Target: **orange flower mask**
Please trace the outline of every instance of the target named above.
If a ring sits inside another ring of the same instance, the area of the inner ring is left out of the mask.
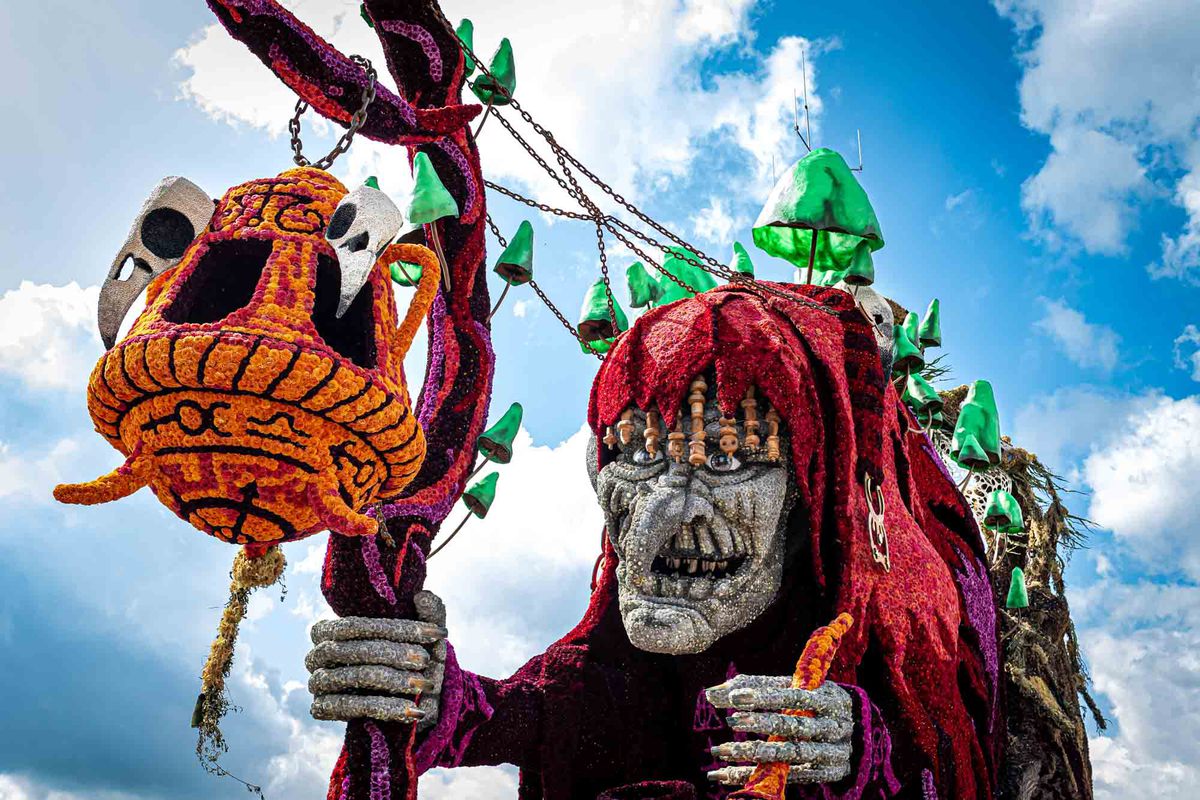
[[[421,467],[425,451],[424,436],[412,410],[401,361],[436,292],[440,267],[433,253],[420,245],[392,244],[402,220],[384,195],[366,187],[351,194],[329,173],[313,168],[299,168],[230,189],[194,237],[195,201],[189,211],[174,210],[150,197],[129,239],[153,256],[121,255],[102,291],[101,328],[105,330],[105,296],[119,295],[126,308],[108,312],[111,336],[140,285],[148,284],[147,306],[126,337],[102,357],[89,378],[88,407],[97,431],[127,458],[120,468],[89,483],[57,486],[54,496],[64,503],[92,504],[116,500],[148,485],[163,504],[201,530],[230,543],[277,544],[328,529],[344,534],[374,535],[378,523],[361,512],[376,502],[394,500]],[[423,278],[400,326],[386,264],[396,260],[421,265]],[[119,286],[118,273],[125,258],[133,263],[133,286]]]

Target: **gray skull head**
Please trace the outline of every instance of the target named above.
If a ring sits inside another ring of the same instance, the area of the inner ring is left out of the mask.
[[[719,639],[750,624],[773,601],[781,586],[785,545],[784,527],[791,496],[786,439],[780,438],[781,459],[770,460],[767,450],[767,426],[759,423],[760,446],[747,446],[743,420],[734,420],[739,448],[731,455],[720,450],[720,413],[712,399],[705,406],[706,455],[702,464],[690,464],[687,453],[678,461],[666,454],[667,432],[663,431],[656,455],[645,447],[646,413],[634,408],[628,443],[618,443],[615,458],[596,474],[594,456],[588,461],[611,541],[620,559],[616,570],[620,610],[626,632],[634,646],[656,653],[680,654],[702,652]],[[683,429],[691,431],[689,417],[684,412]]]
[[[326,229],[326,238],[333,247],[337,256],[341,274],[339,301],[335,316],[341,318],[368,279],[371,271],[383,250],[397,238],[404,224],[404,215],[385,193],[368,185],[362,185],[348,193],[339,203]]]

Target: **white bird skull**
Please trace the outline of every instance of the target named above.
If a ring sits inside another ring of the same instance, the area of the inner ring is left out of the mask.
[[[155,186],[136,217],[128,235],[112,264],[101,290],[98,307],[98,328],[106,348],[111,348],[115,342],[121,324],[135,300],[154,278],[178,264],[188,247],[209,223],[214,212],[214,203],[211,197],[194,183],[182,177],[173,176],[165,178]]]
[[[396,239],[404,225],[404,215],[384,192],[364,184],[348,193],[340,202],[331,219],[326,232],[326,238],[334,248],[339,264],[341,275],[340,295],[336,316],[341,318],[367,280],[378,258],[385,248]]]

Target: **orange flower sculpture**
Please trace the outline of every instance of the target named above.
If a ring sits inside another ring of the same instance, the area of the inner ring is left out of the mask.
[[[330,174],[314,168],[299,168],[232,188],[217,204],[211,221],[174,266],[149,283],[147,306],[126,337],[101,358],[89,378],[88,407],[97,431],[126,457],[120,468],[91,482],[57,486],[54,497],[65,503],[92,504],[116,500],[148,485],[162,503],[195,527],[225,541],[259,547],[299,539],[325,529],[353,535],[375,534],[379,524],[361,512],[376,502],[394,499],[417,473],[425,454],[425,439],[412,409],[401,362],[436,292],[440,267],[433,253],[420,245],[391,244],[379,254],[361,289],[347,307],[338,308],[343,279],[337,253],[324,234],[347,189]],[[400,260],[421,265],[424,275],[401,325],[386,264]]]

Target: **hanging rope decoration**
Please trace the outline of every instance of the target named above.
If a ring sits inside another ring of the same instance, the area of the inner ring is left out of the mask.
[[[589,221],[595,224],[601,273],[612,330],[616,333],[619,329],[609,274],[604,236],[607,231],[660,273],[693,295],[698,294],[697,290],[669,272],[659,261],[650,257],[629,239],[625,233],[664,253],[669,253],[670,246],[612,215],[604,214],[583,188],[571,169],[577,170],[623,209],[677,247],[690,252],[670,253],[682,261],[731,283],[739,283],[758,294],[765,292],[825,310],[818,304],[759,282],[755,277],[722,264],[653,219],[603,181],[558,142],[553,133],[537,122],[492,74],[467,43],[460,40],[459,44],[464,53],[507,99],[508,103],[549,146],[561,172],[561,176],[514,127],[498,107],[488,104],[491,114],[563,191],[583,208],[585,213],[572,212],[535,201],[485,179],[486,186],[530,207],[552,214],[580,221]],[[585,348],[603,361],[603,356],[582,337],[532,280],[531,286],[542,301]],[[489,217],[489,226],[503,246],[508,246]]]

